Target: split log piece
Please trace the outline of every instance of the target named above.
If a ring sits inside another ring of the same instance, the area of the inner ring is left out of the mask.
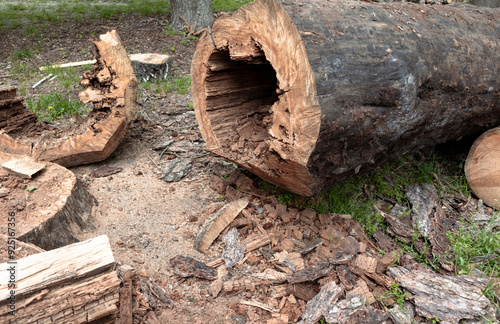
[[[11,103],[4,106],[0,100],[0,150],[7,153],[31,156],[38,161],[50,161],[65,166],[88,164],[104,160],[114,151],[124,138],[130,124],[135,119],[137,92],[137,81],[129,58],[116,31],[112,31],[100,36],[100,41],[94,42],[97,58],[92,71],[84,73],[84,77],[80,82],[84,89],[79,95],[79,99],[84,103],[93,103],[93,109],[85,119],[76,125],[60,129],[41,123],[37,123],[36,116],[25,108],[22,103]],[[0,93],[6,91],[0,88]]]
[[[263,179],[300,195],[311,196],[333,184],[356,174],[370,171],[385,162],[412,151],[462,137],[500,124],[500,84],[496,81],[500,71],[500,41],[491,35],[500,35],[500,13],[497,9],[478,8],[468,5],[444,6],[437,9],[412,3],[370,3],[312,0],[299,3],[291,1],[256,0],[242,7],[236,12],[219,16],[214,22],[210,33],[204,33],[198,42],[191,67],[193,102],[197,119],[208,150],[249,170]]]
[[[113,269],[115,262],[107,236],[103,235],[89,240],[77,243],[53,250],[33,255],[17,260],[17,264],[7,263],[0,264],[0,323],[85,323],[95,322],[104,323],[115,323],[120,283],[116,273]],[[17,273],[15,295],[15,317],[8,314],[11,310],[9,301],[11,289],[8,288],[10,271],[14,266]]]

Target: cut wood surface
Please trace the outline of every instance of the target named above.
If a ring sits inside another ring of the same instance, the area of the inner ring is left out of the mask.
[[[92,103],[94,107],[92,111],[84,120],[76,125],[60,129],[36,122],[36,116],[24,107],[22,103],[22,98],[17,97],[10,87],[0,87],[0,101],[0,151],[12,154],[28,155],[39,161],[49,161],[68,166],[87,164],[103,160],[109,156],[121,142],[125,135],[130,124],[135,117],[137,93],[137,81],[131,63],[116,31],[112,31],[100,36],[100,41],[94,42],[97,56],[93,70],[84,74],[81,84],[85,89],[79,95],[80,100],[86,103]]]
[[[191,69],[193,101],[197,118],[208,150],[242,166],[268,181],[298,194],[310,196],[334,183],[358,173],[369,171],[382,163],[411,151],[461,137],[499,124],[500,84],[496,81],[500,71],[500,40],[491,36],[500,34],[500,11],[461,4],[436,7],[407,3],[368,3],[313,0],[299,3],[292,1],[256,0],[233,13],[222,15],[214,21],[211,34],[205,33],[198,42]]]
[[[0,212],[3,216],[14,212],[15,224],[15,238],[21,241],[31,243],[45,250],[49,250],[80,241],[78,237],[84,229],[93,227],[92,209],[97,203],[96,199],[78,182],[74,173],[56,163],[43,162],[44,169],[36,174],[30,179],[23,179],[4,168],[0,167],[0,175],[5,181],[2,185],[7,185],[8,193],[0,199]],[[0,165],[13,159],[10,155],[0,152]],[[5,229],[6,235],[8,226],[8,217],[1,217],[0,226]],[[25,157],[25,163],[33,162]],[[25,185],[26,189],[20,188],[21,184]]]
[[[239,214],[249,203],[249,198],[242,198],[226,205],[217,212],[215,213],[205,221],[194,241],[194,248],[201,252],[206,252],[212,243],[219,235]]]
[[[73,244],[55,250],[37,254],[18,260],[16,264],[10,263],[0,264],[0,323],[114,323],[117,306],[119,287],[119,281],[116,273],[112,270],[115,262],[107,236],[103,235],[90,240]],[[17,274],[15,294],[16,301],[15,305],[16,311],[14,316],[9,315],[9,305],[10,289],[8,289],[9,277],[9,270],[12,266],[16,267]]]
[[[171,75],[172,57],[168,55],[157,54],[151,53],[147,53],[143,54],[134,54],[130,55],[131,62],[137,79],[139,82],[146,81],[157,81],[165,79]]]
[[[500,208],[500,126],[489,130],[480,136],[473,144],[466,159],[465,170],[465,174],[469,185],[476,196],[484,201],[488,205],[496,208]]]

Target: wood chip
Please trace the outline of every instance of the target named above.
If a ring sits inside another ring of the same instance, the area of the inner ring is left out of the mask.
[[[194,241],[194,248],[201,252],[206,252],[212,243],[219,235],[238,215],[248,204],[249,200],[248,198],[243,198],[232,202],[224,206],[220,210],[205,221]]]
[[[45,164],[39,163],[32,161],[26,160],[13,160],[3,163],[2,167],[14,174],[22,178],[27,179],[31,179],[33,175],[34,175],[45,168]]]
[[[333,280],[323,286],[320,292],[312,299],[306,304],[306,309],[302,315],[303,323],[308,324],[313,324],[317,323],[320,319],[328,313],[328,308],[330,305],[334,305],[344,290],[343,286],[338,286]]]
[[[377,267],[377,259],[372,257],[370,257],[364,254],[359,254],[356,259],[354,265],[363,270],[370,273],[375,272],[375,271]]]
[[[204,279],[213,280],[217,279],[217,271],[213,268],[208,266],[204,263],[187,256],[178,255],[169,260],[172,270],[175,274],[181,277],[190,277],[192,276]]]

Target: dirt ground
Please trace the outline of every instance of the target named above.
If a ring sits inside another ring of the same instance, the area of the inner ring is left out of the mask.
[[[204,144],[197,126],[195,116],[188,103],[192,102],[190,93],[183,95],[173,92],[163,95],[148,96],[139,100],[137,117],[124,141],[109,158],[101,163],[70,168],[100,203],[94,210],[96,228],[82,234],[81,239],[87,239],[103,234],[108,235],[119,268],[123,267],[143,271],[166,289],[175,303],[174,309],[165,309],[158,319],[163,323],[232,323],[230,316],[235,312],[228,306],[236,301],[235,297],[221,297],[214,299],[206,292],[210,282],[197,279],[181,279],[171,272],[168,260],[177,255],[190,256],[202,261],[208,261],[220,257],[221,249],[216,246],[206,255],[197,252],[193,247],[193,240],[201,223],[224,204],[219,194],[208,187],[210,175],[224,176],[235,169],[230,165],[224,165],[224,161],[201,150]],[[70,21],[44,30],[35,38],[24,35],[20,29],[0,34],[0,75],[8,75],[13,65],[9,57],[16,49],[29,48],[42,48],[33,58],[24,60],[23,64],[32,67],[91,59],[92,45],[89,40],[112,29],[117,30],[128,53],[167,53],[173,56],[174,73],[181,75],[190,74],[190,63],[195,45],[194,41],[182,44],[182,35],[165,35],[165,17],[153,16],[149,17],[129,15],[114,19],[95,20],[90,23]],[[160,161],[161,150],[152,149],[168,140],[175,140],[181,147],[176,155],[182,159],[192,161],[192,170],[181,180],[169,183],[162,180],[162,167],[174,156],[165,153]],[[106,177],[96,178],[90,176],[91,171],[103,165],[123,168],[121,172]],[[51,83],[46,83],[34,90],[30,89],[28,94],[37,94],[60,90]],[[14,76],[0,78],[0,84],[19,85],[19,79]],[[75,84],[74,94],[82,88]]]

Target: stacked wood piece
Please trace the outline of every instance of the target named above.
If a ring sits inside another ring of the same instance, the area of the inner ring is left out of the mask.
[[[115,261],[113,257],[107,236],[100,236],[90,240],[70,245],[54,250],[33,255],[8,263],[0,264],[0,320],[3,323],[115,323],[120,282],[113,268]],[[15,267],[15,289],[8,287],[11,268]],[[15,303],[11,303],[11,295],[15,296]],[[11,305],[15,306],[13,315],[9,314],[12,310]],[[15,290],[14,295],[10,290]]]
[[[466,5],[437,7],[406,3],[368,3],[313,0],[299,3],[290,1],[257,0],[230,14],[222,15],[214,21],[210,34],[205,33],[198,42],[192,65],[192,89],[195,112],[208,150],[244,167],[267,181],[298,194],[310,196],[332,184],[361,172],[366,172],[387,161],[411,151],[455,139],[500,124],[500,84],[496,81],[500,71],[500,41],[491,35],[500,35],[500,11]]]

